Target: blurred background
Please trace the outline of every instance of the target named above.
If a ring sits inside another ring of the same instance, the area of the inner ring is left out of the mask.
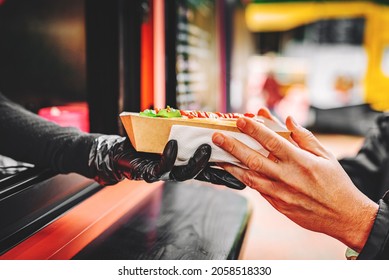
[[[137,111],[153,107],[173,106],[178,108],[228,112],[256,112],[260,106],[266,106],[283,120],[290,113],[302,124],[321,132],[337,132],[362,135],[368,130],[377,112],[386,110],[389,105],[389,97],[386,93],[389,82],[388,33],[385,29],[389,20],[389,11],[385,1],[279,1],[219,0],[115,1],[111,3],[96,1],[2,0],[0,10],[0,81],[1,91],[35,112],[45,107],[68,105],[74,103],[83,109],[87,129],[100,132],[122,132],[116,115],[123,110]]]
[[[94,0],[0,0],[0,91],[28,109],[62,125],[74,125],[85,131],[125,134],[117,115],[124,111],[136,112],[149,108],[171,106],[175,108],[227,112],[256,113],[260,107],[267,107],[283,121],[290,114],[301,124],[312,130],[323,143],[339,157],[354,155],[362,143],[364,136],[373,127],[376,116],[389,108],[389,1],[352,1],[178,0],[114,0],[110,1]],[[241,257],[247,259],[343,259],[345,247],[333,239],[303,230],[276,212],[258,194],[246,189],[242,194],[250,200],[254,210]]]

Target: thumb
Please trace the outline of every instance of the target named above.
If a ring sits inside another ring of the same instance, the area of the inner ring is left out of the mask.
[[[312,133],[312,132],[301,126],[289,115],[286,120],[286,126],[289,131],[291,131],[291,137],[300,148],[307,151],[312,153],[318,156],[323,156],[327,157],[330,155],[327,151],[321,144],[318,140]]]

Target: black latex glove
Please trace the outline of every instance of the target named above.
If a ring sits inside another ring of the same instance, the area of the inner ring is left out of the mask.
[[[180,166],[174,166],[177,155],[178,147],[176,140],[170,140],[166,145],[162,154],[145,153],[137,152],[133,147],[127,138],[115,136],[99,136],[95,141],[90,152],[89,165],[95,175],[95,180],[103,185],[112,185],[126,178],[133,180],[144,180],[149,183],[161,180],[185,181],[193,178],[215,184],[225,185],[231,188],[238,189],[242,189],[246,186],[227,172],[223,170],[213,167],[208,162],[212,152],[211,147],[207,144],[200,145],[186,165]]]

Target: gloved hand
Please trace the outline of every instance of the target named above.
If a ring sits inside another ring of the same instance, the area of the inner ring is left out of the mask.
[[[179,166],[174,166],[178,149],[177,140],[170,140],[166,145],[162,155],[150,153],[137,152],[127,138],[123,137],[107,135],[97,137],[92,147],[89,158],[89,165],[95,175],[95,180],[102,185],[112,185],[126,178],[133,180],[144,180],[149,183],[161,180],[183,181],[191,179],[195,179],[225,186],[236,189],[244,189],[245,185],[227,172],[219,168],[215,168],[208,162],[211,155],[212,150],[210,145],[206,144],[199,146],[195,153],[189,160],[187,165]]]

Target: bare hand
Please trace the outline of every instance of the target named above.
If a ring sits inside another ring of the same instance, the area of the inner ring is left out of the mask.
[[[321,145],[311,132],[296,124],[290,116],[286,121],[287,128],[292,132],[291,137],[294,143],[283,138],[262,124],[243,117],[236,122],[242,132],[254,138],[266,149],[272,154],[272,158],[267,158],[233,138],[217,133],[213,134],[213,142],[242,162],[248,169],[225,163],[219,165],[250,187],[257,190],[273,207],[304,228],[329,235],[339,240],[356,251],[360,251],[366,242],[378,210],[378,205],[372,201],[357,189],[340,165],[335,157]]]

